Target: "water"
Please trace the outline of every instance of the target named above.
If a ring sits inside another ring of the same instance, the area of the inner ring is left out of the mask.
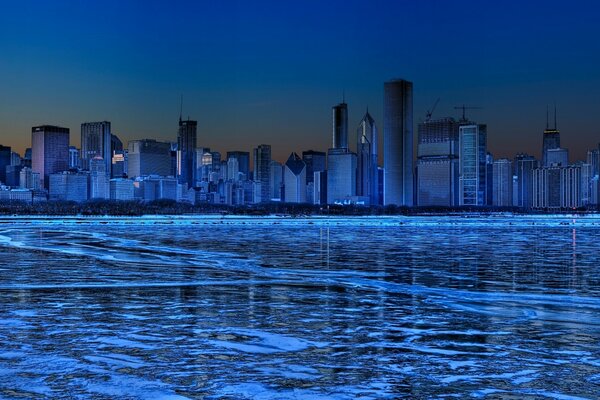
[[[261,399],[481,398],[532,398],[569,399],[600,398],[600,218],[545,217],[445,217],[321,219],[186,217],[156,218],[0,218],[0,398],[192,399],[197,398]]]

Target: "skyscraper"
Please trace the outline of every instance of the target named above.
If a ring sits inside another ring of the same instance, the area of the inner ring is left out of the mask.
[[[234,158],[238,159],[238,167],[239,171],[245,175],[245,180],[250,178],[249,174],[250,170],[250,157],[249,152],[241,151],[227,151],[227,159]]]
[[[182,120],[180,115],[177,146],[177,176],[180,184],[186,183],[188,188],[195,186],[194,185],[195,167],[194,158],[197,140],[197,121],[189,120]]]
[[[140,176],[154,175],[165,176],[171,175],[171,143],[167,142],[160,142],[150,139],[137,140],[129,141],[128,146],[128,155],[127,174],[129,178],[134,178]]]
[[[271,152],[271,145],[262,144],[254,149],[254,181],[260,184],[260,202],[268,202],[271,198],[270,176]],[[254,197],[258,200],[258,196]]]
[[[6,185],[6,167],[11,165],[11,157],[12,151],[10,146],[6,146],[0,145],[0,182]]]
[[[280,162],[272,160],[270,166],[270,181],[271,195],[271,199],[282,199],[283,197],[282,191],[283,179],[283,168]]]
[[[512,162],[507,159],[498,159],[493,162],[493,206],[504,207],[512,206],[512,193],[513,183]]]
[[[32,171],[40,174],[40,179],[43,180],[43,187],[48,188],[49,179],[49,175],[67,170],[69,165],[69,129],[56,126],[46,125],[41,126],[32,127]]]
[[[383,130],[384,140],[384,205],[393,204],[403,206],[413,206],[413,200],[413,84],[408,81],[400,79],[386,82],[384,86],[384,126]]]
[[[283,198],[285,202],[292,203],[306,203],[306,165],[297,153],[291,153],[283,168],[283,178],[284,194]]]
[[[89,199],[107,199],[110,197],[109,184],[109,177],[106,170],[106,165],[102,157],[96,156],[89,161],[90,171],[90,180]]]
[[[332,148],[348,148],[348,112],[347,105],[344,101],[332,108]]]
[[[516,195],[517,201],[514,205],[521,208],[530,209],[533,205],[533,170],[538,167],[538,161],[535,157],[524,154],[518,154],[515,159],[515,174],[517,177],[517,191]]]
[[[465,125],[459,127],[459,205],[482,206],[486,204],[487,198],[487,172],[486,168],[487,150],[487,142],[486,125],[475,124]]]
[[[302,151],[302,159],[306,165],[306,184],[313,182],[314,178],[314,172],[325,171],[326,169],[326,153],[312,150]]]
[[[100,122],[90,122],[81,124],[81,147],[80,154],[82,161],[82,166],[85,170],[90,168],[89,162],[95,157],[100,156],[105,161],[106,171],[110,172],[112,155],[111,150],[111,123],[107,121],[102,121]]]
[[[328,150],[327,161],[327,204],[341,203],[353,201],[356,195],[356,154],[351,152],[345,148],[333,148]]]
[[[369,197],[369,204],[374,205],[379,205],[378,186],[378,134],[375,122],[367,110],[366,113],[360,122],[357,131],[357,187],[356,192],[357,196]]]
[[[555,106],[554,115],[554,127],[549,129],[548,112],[546,117],[546,129],[544,130],[543,137],[542,163],[542,167],[546,167],[550,166],[548,159],[547,152],[552,149],[560,148],[560,133],[557,127],[556,110]]]
[[[459,152],[458,147],[459,127],[461,123],[449,117],[435,120],[428,120],[418,124],[417,189],[417,205],[422,206],[457,206],[459,202]]]

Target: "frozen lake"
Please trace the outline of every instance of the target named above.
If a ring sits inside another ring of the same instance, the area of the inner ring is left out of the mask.
[[[197,398],[261,399],[448,398],[540,398],[559,399],[598,398],[600,393],[600,217],[399,217],[377,218],[224,218],[213,217],[87,218],[0,218],[0,398],[192,399]]]

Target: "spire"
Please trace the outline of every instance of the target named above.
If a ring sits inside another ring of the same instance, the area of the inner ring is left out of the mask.
[[[181,125],[182,119],[182,114],[183,100],[183,96],[181,93],[180,104],[180,111],[179,122]]]

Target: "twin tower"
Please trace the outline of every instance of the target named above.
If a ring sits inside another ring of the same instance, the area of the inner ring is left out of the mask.
[[[328,203],[333,203],[349,197],[369,197],[370,204],[413,206],[414,179],[413,158],[413,83],[402,79],[396,79],[384,83],[384,109],[383,142],[384,163],[383,174],[383,190],[380,190],[378,159],[378,134],[376,125],[368,110],[359,124],[357,132],[357,154],[349,152],[348,135],[348,105],[344,102],[333,107],[332,112],[332,147],[328,152]]]

